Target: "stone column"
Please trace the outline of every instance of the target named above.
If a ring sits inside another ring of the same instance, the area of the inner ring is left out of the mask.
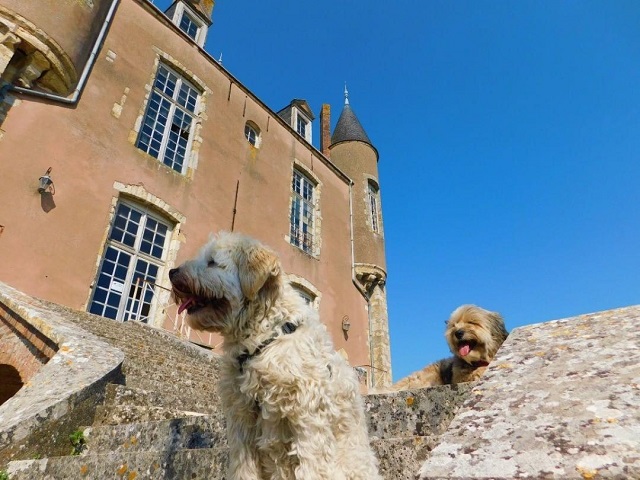
[[[372,286],[369,302],[370,339],[371,357],[371,388],[378,388],[390,386],[392,382],[391,357],[386,294],[384,280],[382,279]]]

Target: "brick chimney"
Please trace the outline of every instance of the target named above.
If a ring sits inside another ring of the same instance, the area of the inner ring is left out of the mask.
[[[191,5],[195,9],[202,14],[208,19],[211,20],[213,7],[214,9],[215,0],[187,0],[187,3]]]
[[[321,152],[328,158],[330,157],[330,152],[329,147],[331,143],[330,122],[330,104],[323,104],[320,116],[320,127],[321,131],[320,148]]]

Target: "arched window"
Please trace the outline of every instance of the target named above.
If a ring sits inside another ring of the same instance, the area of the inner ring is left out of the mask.
[[[304,278],[293,274],[288,274],[287,277],[288,282],[293,288],[303,299],[306,303],[317,310],[319,306],[322,293],[310,282]]]
[[[313,306],[315,299],[315,295],[314,295],[307,290],[295,285],[293,285],[293,286],[296,291],[303,299],[307,305],[311,305]]]
[[[260,134],[260,130],[254,122],[248,121],[245,125],[245,129],[244,133],[245,137],[249,143],[253,146],[257,148],[260,146],[261,137]]]

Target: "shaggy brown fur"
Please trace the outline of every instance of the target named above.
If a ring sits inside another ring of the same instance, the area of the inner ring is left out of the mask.
[[[474,305],[462,305],[455,310],[447,322],[445,337],[450,349],[454,356],[446,359],[440,360],[402,379],[392,386],[394,390],[402,390],[437,385],[461,383],[476,380],[483,374],[487,366],[493,359],[497,351],[507,337],[508,333],[500,314],[483,309]]]

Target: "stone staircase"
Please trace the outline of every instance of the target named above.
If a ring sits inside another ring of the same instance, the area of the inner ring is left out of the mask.
[[[121,323],[68,309],[68,315],[82,327],[123,351],[125,355],[120,382],[107,385],[104,403],[97,406],[93,425],[82,427],[87,447],[80,455],[11,461],[7,468],[11,480],[114,479],[224,479],[228,453],[224,420],[216,390],[218,375],[218,358],[212,353],[183,341],[166,332],[138,323]],[[382,474],[389,480],[412,479],[452,419],[457,409],[467,395],[470,384],[366,396],[365,401],[373,446],[380,460]]]

